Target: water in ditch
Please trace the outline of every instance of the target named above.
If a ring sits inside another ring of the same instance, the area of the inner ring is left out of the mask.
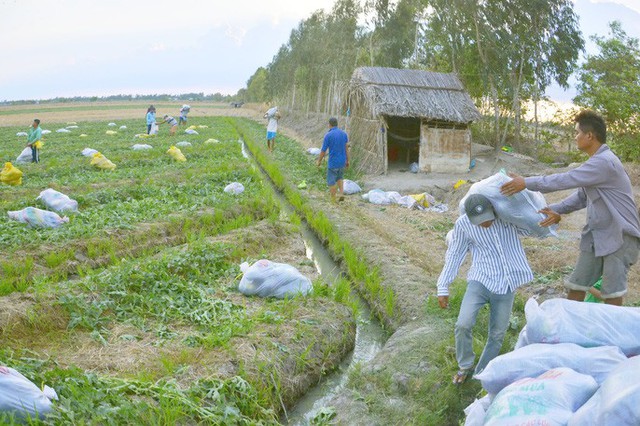
[[[359,300],[360,307],[356,324],[356,334],[354,350],[343,360],[337,369],[326,377],[299,400],[293,409],[286,413],[282,419],[283,423],[290,425],[307,425],[321,409],[327,406],[328,402],[344,388],[350,371],[359,363],[365,363],[369,361],[379,352],[388,336],[377,319],[373,316],[365,301],[356,294],[353,295]],[[321,242],[303,221],[301,225],[301,231],[306,249],[306,255],[313,263],[325,282],[331,284],[341,277],[342,272]],[[284,211],[289,214],[293,212],[293,208],[279,191],[273,186],[274,192]],[[243,155],[255,166],[261,170],[245,144],[240,140]],[[271,183],[269,177],[265,175],[265,181]]]

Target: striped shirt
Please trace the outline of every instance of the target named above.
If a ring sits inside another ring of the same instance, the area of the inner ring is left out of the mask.
[[[445,264],[437,282],[437,296],[449,296],[448,287],[455,278],[461,265],[466,258],[467,252],[471,251],[472,259],[472,264],[467,275],[467,281],[479,281],[491,292],[497,294],[505,294],[509,291],[513,291],[533,279],[533,273],[527,261],[526,256],[518,235],[527,235],[527,231],[520,229],[509,223],[496,219],[490,227],[485,228],[472,224],[466,215],[461,215],[456,222],[453,231],[452,239],[445,256]]]

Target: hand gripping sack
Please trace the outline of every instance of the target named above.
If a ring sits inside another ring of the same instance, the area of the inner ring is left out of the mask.
[[[25,147],[15,161],[17,163],[26,163],[32,161],[32,151],[31,147]]]
[[[537,212],[548,205],[541,193],[532,191],[526,189],[509,197],[504,196],[500,192],[500,188],[503,184],[513,180],[503,172],[499,172],[494,175],[473,184],[469,189],[467,193],[461,200],[459,204],[460,214],[464,214],[464,203],[469,195],[474,194],[481,194],[488,198],[491,202],[498,217],[502,220],[511,223],[519,228],[529,231],[532,235],[540,237],[546,237],[551,235],[556,236],[556,225],[549,227],[542,227],[538,224],[547,216]]]
[[[78,201],[71,199],[66,195],[53,189],[49,188],[41,192],[40,194],[35,200],[41,200],[49,209],[54,210],[58,212],[69,212],[76,213],[78,210]]]
[[[312,285],[310,280],[299,272],[296,268],[287,264],[272,262],[263,258],[250,266],[246,263],[241,264],[241,269],[244,273],[239,286],[239,291],[246,295],[255,295],[261,297],[273,297],[281,299],[298,295],[307,295],[312,289]]]
[[[69,221],[68,217],[61,217],[56,213],[31,207],[26,208],[18,211],[8,211],[7,213],[10,219],[12,219],[22,223],[25,223],[31,227],[46,227],[55,228]]]
[[[100,153],[101,152],[96,152],[92,157],[90,164],[102,170],[112,170],[116,168],[116,165],[109,160]]]
[[[175,147],[176,146],[171,146],[167,152],[174,160],[183,162],[186,161],[186,158],[182,153],[179,148]]]
[[[539,305],[535,299],[530,298],[525,305],[525,313],[527,321],[527,338],[530,343],[574,343],[584,347],[607,346],[617,346],[628,357],[640,354],[640,340],[637,335],[640,328],[640,308],[630,307],[622,307],[605,304],[586,303],[564,299],[549,299]]]
[[[51,411],[51,401],[44,392],[39,389],[36,385],[13,368],[8,368],[9,373],[0,373],[0,413],[6,413],[14,415],[19,420],[42,418]],[[52,399],[58,399],[53,390]]]
[[[22,171],[15,167],[9,162],[6,162],[4,168],[0,172],[0,182],[10,185],[16,186],[22,184],[22,178],[23,174]]]

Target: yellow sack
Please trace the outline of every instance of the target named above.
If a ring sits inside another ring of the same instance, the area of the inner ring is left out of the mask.
[[[10,162],[6,162],[4,168],[0,172],[0,182],[10,185],[16,186],[22,184],[22,180],[23,172],[17,168],[13,166]]]
[[[456,189],[457,189],[463,185],[468,183],[468,181],[460,179],[454,184],[453,188]]]
[[[34,143],[34,147],[37,149],[41,149],[41,148],[43,144],[42,140],[39,140]]]
[[[109,160],[105,157],[99,152],[98,152],[94,154],[93,155],[90,164],[100,169],[105,170],[112,170],[116,168],[116,165]]]
[[[192,125],[187,128],[189,129],[194,130],[198,127],[196,125]]]
[[[436,204],[436,202],[435,198],[431,195],[427,193],[422,193],[420,194],[416,194],[408,195],[411,197],[416,200],[417,204],[418,204],[426,208]]]
[[[197,128],[202,129],[209,128],[209,126],[207,125],[198,125]]]
[[[169,150],[167,152],[174,160],[179,161],[186,161],[186,158],[182,153],[179,148],[175,147],[176,146],[171,146]]]
[[[86,134],[80,134],[79,137],[85,138],[83,137],[88,137],[88,135]]]
[[[107,130],[105,133],[105,134],[110,135],[115,135],[119,132],[111,130]]]

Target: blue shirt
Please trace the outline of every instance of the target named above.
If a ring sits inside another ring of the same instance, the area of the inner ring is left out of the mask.
[[[146,115],[146,119],[147,125],[154,124],[156,121],[156,116],[155,112],[148,112]]]
[[[455,223],[451,242],[445,256],[445,264],[437,282],[437,296],[449,296],[448,286],[455,278],[461,265],[470,250],[472,255],[472,263],[467,276],[467,281],[478,281],[494,294],[505,294],[527,283],[533,279],[533,273],[527,261],[526,256],[518,235],[527,235],[526,231],[522,230],[511,224],[496,218],[490,227],[485,228],[472,224],[466,215],[461,215]]]
[[[346,166],[347,154],[346,149],[348,142],[348,138],[347,133],[337,127],[333,127],[325,134],[321,151],[325,152],[329,150],[328,168],[342,168]]]

